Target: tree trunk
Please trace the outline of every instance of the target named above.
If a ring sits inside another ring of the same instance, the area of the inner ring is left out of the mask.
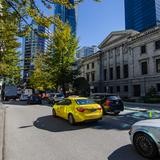
[[[66,93],[65,84],[63,82],[62,86],[62,90],[65,97],[66,97]]]

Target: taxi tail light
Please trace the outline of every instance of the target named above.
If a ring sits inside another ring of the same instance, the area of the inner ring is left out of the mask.
[[[75,109],[77,109],[77,111],[82,112],[86,111],[85,110],[84,108],[80,107]]]
[[[102,107],[98,107],[97,110],[102,110]]]
[[[111,101],[107,99],[105,103],[106,103],[106,104],[108,107],[111,103]]]

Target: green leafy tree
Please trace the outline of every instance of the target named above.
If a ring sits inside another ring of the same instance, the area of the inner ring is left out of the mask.
[[[38,7],[37,2],[39,2],[40,1],[32,0],[0,0],[1,7],[0,12],[0,67],[0,76],[12,78],[10,79],[18,79],[19,77],[19,67],[17,66],[18,60],[18,53],[16,49],[21,45],[17,42],[17,37],[15,36],[23,36],[27,35],[30,31],[31,27],[27,25],[20,25],[21,21],[25,21],[26,24],[25,18],[30,17],[36,21],[39,25],[42,25],[46,27],[50,27],[50,25],[54,23],[58,24],[57,22],[57,18],[52,16],[47,16],[42,13],[43,11],[39,8]],[[64,58],[59,59],[61,64],[61,68],[60,69],[61,76],[57,76],[57,79],[65,74],[66,76],[63,80],[59,79],[58,84],[59,82],[63,84],[68,80],[70,81],[70,76],[67,75],[72,75],[72,72],[70,68],[70,64],[72,63],[72,56],[67,60],[66,55],[67,54],[65,50],[70,45],[71,48],[68,50],[73,51],[73,49],[75,45],[73,41],[76,41],[75,37],[71,36],[69,41],[66,42],[67,46],[63,47],[62,51],[63,55]],[[47,9],[52,9],[52,4],[58,4],[66,6],[67,8],[71,8],[75,7],[76,4],[81,2],[83,0],[79,0],[75,1],[75,5],[73,5],[68,1],[70,0],[41,0],[41,1]],[[63,31],[62,26],[60,26],[60,29],[56,31],[62,33]],[[58,43],[60,43],[64,40],[65,42],[65,39],[58,41],[55,46],[58,46]],[[36,33],[38,34],[45,37],[45,38],[48,36],[41,33]],[[56,40],[59,36],[57,32],[54,37]],[[66,65],[66,61],[69,61],[68,66]],[[69,32],[65,24],[64,27],[66,27],[67,32]],[[65,32],[64,30],[64,33],[68,36]],[[56,52],[56,47],[54,49]],[[63,68],[68,68],[68,70]],[[96,1],[100,1],[98,0],[93,0]]]
[[[49,72],[46,71],[46,67],[44,59],[45,59],[45,55],[41,53],[40,53],[36,54],[36,55],[34,59],[34,69],[30,77],[29,78],[29,86],[34,89],[38,89],[37,90],[43,91],[47,89],[54,89],[54,83],[50,83],[52,82],[50,80],[49,82],[50,76]]]
[[[76,5],[85,0],[75,0],[74,5],[70,3],[70,0],[37,0],[39,1],[33,0],[11,0],[13,1],[7,0],[2,0],[9,4],[12,8],[16,9],[19,15],[21,15],[22,19],[24,20],[23,18],[28,16],[30,17],[39,24],[46,27],[50,27],[50,25],[54,23],[54,17],[52,16],[48,16],[43,13],[44,9],[43,10],[38,7],[37,3],[38,3],[42,2],[47,9],[52,9],[53,5],[54,4],[58,4],[63,5],[68,8],[72,8],[76,6]],[[23,27],[24,31],[20,34],[22,35],[26,35],[24,34],[28,31],[28,27],[24,26],[26,27]],[[99,2],[102,0],[94,0],[93,1]],[[45,36],[46,38],[46,35]]]
[[[90,92],[90,87],[88,81],[83,77],[79,77],[75,79],[73,83],[73,87],[75,91],[75,95],[76,94],[83,96],[88,96]]]
[[[153,86],[151,86],[147,93],[147,96],[151,97],[155,97],[157,94],[156,88]]]
[[[18,55],[17,48],[21,45],[17,41],[18,26],[19,20],[16,15],[16,13],[11,11],[9,6],[3,1],[1,1],[0,4],[1,4],[0,13],[0,76],[4,78],[8,78],[13,82],[18,81],[20,77],[20,71],[18,65]]]
[[[48,71],[52,76],[51,81],[57,86],[61,86],[63,90],[64,94],[66,88],[65,86],[69,83],[73,81],[74,74],[75,74],[73,70],[73,64],[75,60],[75,56],[76,50],[78,46],[78,42],[75,36],[71,34],[71,29],[69,25],[64,23],[58,18],[55,21],[56,28],[51,40],[52,41],[50,47],[49,45],[49,49],[46,60],[46,64],[48,64]]]

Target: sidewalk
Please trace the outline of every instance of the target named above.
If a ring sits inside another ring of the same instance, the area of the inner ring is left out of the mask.
[[[130,102],[124,102],[125,108],[131,110],[143,111],[152,110],[156,110],[160,111],[160,104],[150,104],[144,103]]]
[[[3,151],[4,137],[4,123],[5,113],[5,109],[1,106],[3,105],[0,101],[0,160],[3,160],[3,153],[4,149]]]

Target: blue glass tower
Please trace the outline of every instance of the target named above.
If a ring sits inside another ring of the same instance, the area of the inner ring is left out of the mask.
[[[156,26],[160,24],[160,0],[125,0],[125,23],[126,29],[133,29],[140,32],[148,29],[152,27]]]
[[[57,4],[55,4],[55,15],[59,15],[60,18],[63,22],[68,23],[69,23],[69,24],[71,27],[72,33],[75,34],[76,34],[76,13],[75,8],[69,9],[64,6]],[[71,4],[74,4],[74,0],[69,0]]]
[[[24,64],[23,79],[26,81],[29,76],[29,75],[34,69],[34,58],[37,53],[44,53],[45,51],[45,39],[37,35],[39,34],[36,33],[44,33],[46,32],[46,28],[43,26],[37,25],[35,21],[32,21],[31,25],[33,29],[33,31],[32,29],[28,36],[23,39],[23,52]]]

